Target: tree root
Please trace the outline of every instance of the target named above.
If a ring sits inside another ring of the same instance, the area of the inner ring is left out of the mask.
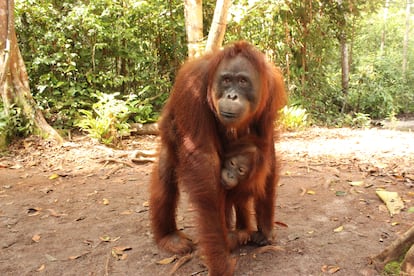
[[[405,255],[404,259],[401,265],[401,269],[402,275],[414,275],[414,226],[413,226],[379,254],[372,258],[372,262],[378,272],[382,272],[386,264],[392,261],[398,261]]]

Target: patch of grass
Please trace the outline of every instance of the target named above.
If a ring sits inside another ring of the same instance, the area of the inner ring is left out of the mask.
[[[400,266],[400,262],[394,261],[387,263],[384,268],[383,275],[389,276],[400,275],[400,271],[401,267]]]
[[[286,130],[291,131],[293,131],[302,130],[309,126],[308,115],[307,110],[298,106],[285,106],[280,112],[280,118],[279,122],[281,127]]]

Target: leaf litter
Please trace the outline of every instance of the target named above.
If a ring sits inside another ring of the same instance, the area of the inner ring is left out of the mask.
[[[414,171],[414,148],[410,134],[397,132],[392,134],[388,131],[368,130],[363,131],[310,129],[310,131],[284,134],[277,150],[281,153],[283,167],[276,217],[289,223],[289,228],[277,227],[276,246],[282,246],[287,251],[278,253],[276,259],[269,254],[269,260],[262,258],[253,262],[241,253],[255,251],[250,249],[243,249],[240,254],[237,271],[246,274],[252,269],[256,271],[284,271],[285,275],[293,275],[294,267],[302,269],[303,274],[318,274],[321,270],[321,264],[326,263],[325,273],[359,274],[354,263],[361,265],[361,254],[374,253],[412,222],[414,210],[412,186]],[[65,236],[81,237],[79,245],[103,251],[113,260],[131,252],[115,250],[116,258],[112,254],[114,246],[107,244],[118,242],[121,235],[135,239],[135,243],[128,241],[132,246],[141,248],[134,251],[134,258],[129,257],[123,262],[113,262],[105,263],[105,259],[98,259],[97,273],[102,275],[115,269],[125,274],[137,271],[146,275],[156,275],[167,271],[148,265],[150,261],[153,265],[159,258],[158,251],[152,241],[146,212],[149,208],[141,203],[147,202],[148,196],[146,192],[151,165],[135,165],[131,168],[129,149],[109,149],[95,144],[88,139],[81,138],[60,147],[53,146],[38,139],[20,148],[11,149],[11,157],[0,160],[6,170],[12,168],[18,180],[6,182],[8,187],[0,188],[7,201],[0,202],[1,214],[5,219],[18,221],[7,222],[10,231],[4,234],[17,236],[20,227],[26,224],[32,229],[36,229],[41,237],[38,243],[34,242],[23,250],[16,244],[6,248],[8,254],[17,255],[14,250],[20,249],[18,256],[32,253],[26,260],[19,259],[20,263],[33,262],[32,271],[37,270],[58,274],[65,262],[56,263],[55,251],[47,248],[59,243],[61,251],[66,251]],[[388,191],[396,191],[406,207],[390,220],[382,219],[389,214],[379,212],[377,207],[381,206],[389,213],[387,206],[376,194],[378,187]],[[78,252],[86,252],[70,256],[77,262],[76,272],[91,273],[90,262],[92,256],[80,247]],[[340,262],[315,261],[329,258],[333,255],[312,248],[318,240],[322,241],[330,237],[335,237],[335,242],[327,245]],[[203,262],[197,259],[178,271],[176,275],[190,275],[195,271],[199,271],[199,264]],[[156,146],[152,138],[138,139],[133,148],[154,150]],[[112,232],[93,246],[94,237],[99,237],[99,231],[115,228],[121,221],[123,229]],[[17,218],[8,206],[14,205],[25,213],[24,219]],[[342,202],[337,207],[327,207],[327,214],[320,213],[320,206],[330,206],[332,201]],[[363,238],[355,237],[342,243],[341,237],[360,232]],[[336,235],[332,230],[338,228],[338,223],[346,229],[344,235]],[[102,160],[113,158],[126,162],[109,162],[102,167]],[[132,234],[126,232],[128,228],[135,227],[137,222],[140,230]],[[327,217],[322,226],[316,224],[314,218],[325,219],[322,215]],[[70,181],[60,175],[59,171],[70,172]],[[126,204],[120,206],[118,201],[111,198],[124,197]],[[108,207],[102,207],[103,198],[112,199]],[[53,233],[40,226],[53,223]],[[35,247],[42,248],[41,258],[36,258]],[[181,215],[183,223],[188,226],[188,214]],[[343,257],[349,247],[356,253]],[[349,214],[352,207],[357,207],[360,213]],[[72,264],[64,269],[69,273],[74,272]],[[52,181],[46,181],[55,173],[60,176]],[[142,181],[136,174],[144,170]],[[70,233],[63,227],[74,225]],[[39,172],[43,179],[35,182]],[[19,190],[23,191],[21,198],[16,194]],[[134,188],[124,194],[129,185]],[[18,269],[19,263],[9,264]],[[114,263],[124,264],[115,268]],[[170,264],[178,264],[179,258]],[[105,217],[107,211],[112,217]],[[44,264],[44,257],[50,262]],[[6,271],[0,267],[0,274]],[[95,233],[88,236],[89,230]],[[298,238],[287,239],[293,235]],[[10,236],[8,243],[13,244]],[[45,243],[46,237],[51,244]],[[309,201],[313,205],[304,205]],[[41,163],[37,156],[42,156]],[[338,218],[336,223],[332,217]]]

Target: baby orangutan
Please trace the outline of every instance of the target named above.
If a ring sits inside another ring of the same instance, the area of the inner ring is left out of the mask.
[[[226,218],[228,229],[233,229],[233,224],[232,211],[234,206],[237,209],[243,206],[244,214],[251,213],[246,209],[250,209],[249,202],[252,198],[248,195],[251,189],[254,184],[254,180],[257,175],[257,170],[261,163],[260,157],[258,153],[259,150],[255,143],[255,139],[251,136],[248,136],[237,141],[232,142],[227,148],[224,158],[221,173],[221,182],[223,189],[228,190]],[[229,232],[228,237],[230,248],[233,249],[239,245],[243,245],[250,241],[252,230],[249,221],[251,220],[246,217],[239,216],[239,220],[244,221],[241,228],[236,226],[235,230]],[[238,194],[245,194],[246,201],[241,204],[236,204],[232,199]]]
[[[250,134],[226,145],[226,149],[222,163],[221,176],[221,185],[227,191],[226,198],[226,223],[229,230],[228,235],[229,248],[234,250],[237,246],[246,244],[249,242],[262,246],[270,244],[270,241],[262,236],[252,224],[252,214],[254,214],[254,206],[264,191],[257,190],[257,184],[265,176],[264,172],[273,170],[277,171],[277,167],[269,167],[260,155],[260,148],[262,141],[256,135]],[[235,221],[233,215],[233,209],[236,215]],[[245,200],[238,200],[242,198]]]
[[[223,166],[221,173],[221,182],[223,187],[227,190],[233,189],[238,185],[240,185],[249,180],[251,175],[254,170],[253,166],[256,158],[257,151],[257,147],[253,144],[249,145],[245,145],[241,143],[237,143],[236,145],[231,147],[230,151],[225,154],[225,158]]]

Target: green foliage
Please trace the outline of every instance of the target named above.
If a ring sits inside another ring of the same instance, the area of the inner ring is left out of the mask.
[[[20,137],[25,137],[32,133],[33,133],[33,125],[24,115],[22,111],[18,106],[12,105],[9,111],[9,114],[6,115],[2,105],[0,103],[0,147],[11,142],[12,139]]]
[[[155,120],[168,95],[178,67],[186,59],[186,46],[183,1],[99,0],[62,1],[48,0],[16,0],[16,28],[23,57],[27,65],[33,94],[47,118],[57,128],[72,128],[80,110],[87,110],[81,114],[90,121],[100,118],[94,109],[96,99],[94,95],[111,95],[115,98],[123,101],[129,112],[125,122],[146,122]],[[405,77],[401,72],[403,35],[405,28],[405,0],[392,1],[387,22],[383,22],[382,0],[343,2],[341,6],[338,1],[311,1],[235,0],[230,11],[225,43],[241,39],[248,40],[266,53],[269,59],[280,66],[284,75],[292,103],[304,109],[314,123],[341,126],[347,125],[363,127],[371,119],[383,118],[395,114],[414,112],[414,71],[410,67]],[[341,84],[341,57],[339,40],[342,34],[347,36],[351,59],[349,91],[343,91]],[[209,30],[216,1],[207,1],[203,4],[204,34]],[[385,48],[381,53],[379,45],[384,28],[386,32]],[[414,64],[414,51],[409,48],[408,65]],[[105,128],[103,121],[100,126],[89,125],[90,129]],[[413,28],[408,36],[414,37]]]
[[[308,115],[306,109],[296,106],[285,106],[280,112],[280,117],[279,122],[282,128],[287,130],[292,131],[302,130],[308,126],[309,126]]]
[[[114,145],[118,144],[124,135],[128,135],[130,126],[127,121],[130,114],[128,107],[125,101],[120,100],[115,98],[120,94],[118,93],[114,94],[104,94],[96,95],[99,101],[92,105],[92,111],[88,110],[80,110],[82,117],[75,125],[88,133],[90,137],[97,139],[107,145],[113,144]]]
[[[154,99],[146,105],[159,109],[168,94],[178,64],[184,59],[186,49],[184,40],[185,36],[183,29],[183,6],[181,1],[116,1],[102,0],[86,1],[16,0],[16,30],[19,37],[23,57],[26,62],[35,98],[45,112],[47,119],[57,127],[71,127],[79,109],[90,109],[94,99],[92,95],[100,92],[110,94],[117,91],[122,95],[137,95],[141,101],[148,98]],[[149,116],[156,113],[147,112]]]
[[[152,105],[147,104],[138,99],[136,96],[129,96],[124,100],[119,98],[120,94],[118,93],[110,94],[101,93],[93,95],[98,101],[92,105],[92,110],[86,110],[82,109],[78,111],[82,114],[80,119],[78,119],[75,125],[88,133],[90,137],[98,140],[108,145],[115,145],[119,144],[123,136],[128,136],[130,133],[130,122],[146,123],[153,121],[154,113],[152,109]]]
[[[362,118],[358,114],[366,114],[375,119],[387,117],[391,114],[414,112],[414,89],[414,70],[408,70],[405,80],[401,73],[402,55],[402,44],[405,27],[405,1],[396,1],[392,3],[387,22],[383,25],[383,1],[353,1],[352,6],[347,2],[338,6],[338,2],[314,1],[309,5],[302,1],[294,1],[276,2],[268,0],[262,1],[250,1],[240,0],[235,2],[231,11],[232,18],[228,26],[227,37],[229,41],[236,39],[246,39],[252,41],[260,48],[266,51],[269,57],[283,68],[291,99],[305,108],[317,123],[330,125],[357,124],[354,118]],[[347,35],[351,58],[350,87],[348,95],[343,92],[341,86],[340,48],[339,39],[342,33]],[[380,41],[384,28],[386,32],[385,52],[380,52]],[[408,50],[409,65],[414,62],[414,51]],[[411,28],[410,37],[414,35]]]
[[[401,266],[400,262],[394,261],[387,263],[384,268],[383,274],[385,275],[389,275],[391,276],[396,275],[400,275],[400,271],[401,269],[400,264]]]
[[[360,113],[356,113],[354,114],[346,114],[337,118],[336,123],[335,125],[339,127],[344,127],[363,128],[369,128],[371,125],[371,119],[369,114]]]
[[[369,114],[374,119],[385,118],[394,114],[408,113],[414,111],[413,100],[414,102],[414,77],[413,70],[409,69],[405,78],[402,73],[402,59],[403,37],[405,29],[405,16],[404,11],[405,1],[397,1],[391,4],[388,17],[385,23],[382,10],[369,16],[364,16],[357,26],[358,32],[355,36],[354,44],[353,69],[351,76],[350,90],[346,101],[347,109],[352,112]],[[385,32],[385,38],[384,49],[381,51],[380,44],[384,30]],[[408,59],[409,63],[414,61],[414,56],[413,51],[409,51]],[[413,36],[412,30],[410,36]]]

